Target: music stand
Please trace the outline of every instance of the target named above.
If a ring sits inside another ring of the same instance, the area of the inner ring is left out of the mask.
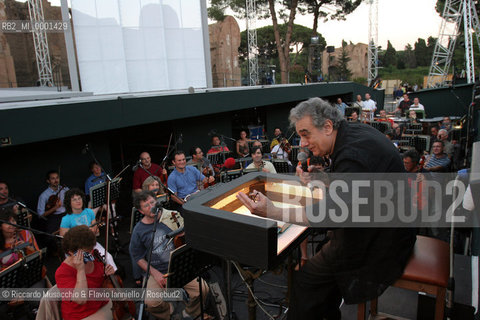
[[[21,268],[21,260],[19,260],[7,268],[0,272],[0,287],[3,288],[18,288],[19,278],[19,272],[21,271],[20,266]]]
[[[230,152],[226,151],[221,151],[219,152],[207,154],[207,159],[209,160],[212,165],[222,165],[225,161],[225,156]]]
[[[92,202],[92,208],[96,208],[101,206],[106,203],[107,195],[107,183],[109,182],[105,182],[94,186],[90,188],[90,198]],[[120,182],[122,179],[121,177],[117,177],[111,181],[110,186],[110,201],[115,200],[119,198],[120,190]]]
[[[273,159],[272,162],[274,166],[277,173],[288,173],[289,171],[289,166],[287,161],[283,159]]]
[[[132,233],[133,229],[138,222],[139,221],[142,219],[143,215],[139,210],[134,207],[132,209],[131,217],[130,230],[130,234]]]
[[[221,182],[225,183],[228,182],[229,182],[239,177],[243,174],[242,171],[242,169],[237,169],[235,170],[230,170],[226,172],[222,173],[221,178]]]
[[[42,275],[43,267],[43,258],[46,251],[45,247],[41,250],[33,253],[29,255],[24,259],[24,263],[22,265],[22,276],[20,280],[19,287],[29,288],[36,283],[43,279]]]
[[[23,209],[21,209],[16,216],[16,223],[21,226],[31,227],[30,226],[30,219],[29,219],[31,216],[27,210]]]
[[[182,288],[194,279],[199,277],[199,286],[201,313],[201,319],[203,319],[204,311],[202,293],[202,287],[201,274],[210,268],[211,264],[206,262],[205,253],[202,253],[186,245],[184,245],[170,252],[170,260],[168,270],[167,284],[166,288]],[[201,259],[202,255],[204,259],[202,264]]]

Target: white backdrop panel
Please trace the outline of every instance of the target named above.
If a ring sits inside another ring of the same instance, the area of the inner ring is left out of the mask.
[[[200,0],[72,0],[72,12],[81,82],[83,91],[92,91],[96,94],[178,89],[190,87],[207,87],[207,80],[205,66],[205,51],[203,37]]]

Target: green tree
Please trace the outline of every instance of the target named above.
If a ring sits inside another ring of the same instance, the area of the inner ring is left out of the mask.
[[[340,79],[338,80],[347,81],[345,80],[350,80],[352,73],[349,69],[348,66],[348,62],[352,60],[351,59],[348,54],[347,47],[348,45],[346,41],[342,40],[342,46],[339,58],[338,57],[337,68]]]
[[[406,67],[409,68],[416,68],[417,65],[415,55],[413,51],[412,46],[409,44],[407,44],[405,48],[404,57],[404,62]]]
[[[417,42],[415,42],[414,47],[414,53],[417,65],[420,66],[426,66],[430,64],[430,61],[428,55],[427,46],[425,40],[421,38],[418,38]]]
[[[385,67],[391,66],[391,65],[395,66],[397,63],[397,55],[396,51],[393,47],[390,41],[388,41],[387,44],[387,48],[383,56],[383,63]]]
[[[273,27],[273,33],[278,54],[279,64],[282,83],[288,83],[288,72],[290,64],[290,56],[293,28],[293,23],[298,9],[301,15],[308,12],[308,6],[304,3],[308,0],[286,0],[282,1],[266,0],[256,0],[256,4],[257,18],[262,19],[271,19]],[[211,9],[209,11],[209,17],[214,19],[222,16],[218,12],[223,12],[228,8],[232,9],[238,17],[245,18],[245,0],[210,0]],[[322,0],[318,2],[323,6],[328,5],[331,10],[332,7],[339,9],[334,12],[325,12],[326,16],[324,18],[330,17],[332,18],[342,17],[341,11],[343,7],[349,9],[351,5],[344,6],[344,3],[352,2],[352,5],[361,0],[350,1],[352,0]],[[283,21],[286,26],[285,33],[281,33],[279,19]],[[302,6],[299,8],[299,3]]]
[[[299,2],[298,11],[302,14],[313,14],[313,22],[312,33],[313,35],[317,34],[318,24],[319,20],[327,21],[328,19],[333,20],[345,20],[345,16],[351,13],[361,4],[362,0],[345,0],[341,1],[321,0],[304,0]],[[323,9],[326,4],[328,9]]]

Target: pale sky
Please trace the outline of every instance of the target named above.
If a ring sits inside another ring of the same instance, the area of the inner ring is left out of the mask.
[[[386,49],[388,39],[397,50],[403,50],[407,43],[414,44],[418,38],[422,38],[426,40],[429,36],[438,37],[441,20],[440,16],[435,10],[435,5],[437,0],[379,0],[378,11],[378,41],[382,49]],[[353,13],[347,16],[345,21],[329,21],[325,23],[320,21],[318,31],[326,40],[328,45],[333,45],[340,48],[342,39],[356,43],[360,42],[364,43],[368,43],[369,7],[365,0]],[[312,28],[313,24],[313,16],[302,16],[297,14],[294,22]],[[271,19],[267,20],[257,20],[257,28],[263,26],[271,24]],[[245,21],[238,21],[241,30],[245,30]]]
[[[436,0],[378,0],[379,4],[378,13],[378,37],[379,45],[385,50],[387,46],[387,40],[390,40],[396,50],[403,50],[407,43],[414,45],[418,38],[422,38],[426,40],[429,36],[438,37],[441,19],[435,9]],[[368,43],[369,6],[365,0],[353,13],[347,16],[345,21],[329,21],[325,23],[320,22],[318,30],[326,40],[328,45],[333,45],[340,48],[342,39],[356,43],[360,42],[364,43]],[[313,16],[302,16],[297,13],[295,23],[304,25],[310,28],[313,26]],[[259,27],[271,24],[271,19],[266,20],[257,20],[257,27]],[[237,20],[242,31],[245,30],[245,20]],[[54,5],[59,5],[60,0],[49,0]],[[209,0],[201,0],[206,1],[209,5]]]

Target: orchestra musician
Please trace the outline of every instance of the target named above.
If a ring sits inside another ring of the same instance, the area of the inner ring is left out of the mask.
[[[261,147],[255,147],[251,149],[251,154],[253,162],[252,163],[248,165],[246,169],[251,169],[255,168],[259,170],[260,171],[271,173],[277,173],[275,168],[271,162],[269,161],[263,160],[263,152]]]
[[[241,130],[243,131],[240,131],[240,138],[236,143],[236,150],[238,157],[242,158],[243,157],[247,157],[249,154],[249,148],[248,143],[249,139],[247,137],[247,133],[245,130]]]
[[[274,146],[280,143],[280,139],[282,136],[282,132],[280,128],[279,127],[275,127],[274,130],[274,137],[271,142],[270,146],[270,150],[272,150]]]
[[[66,209],[66,214],[62,219],[60,226],[60,236],[64,236],[68,231],[70,229],[76,226],[83,225],[87,225],[95,235],[99,235],[99,230],[94,211],[91,209],[86,207],[86,196],[79,188],[72,188],[65,193],[64,206]],[[108,252],[106,256],[107,263],[111,265],[116,272],[117,267],[111,255]],[[97,250],[103,255],[105,255],[105,248],[97,242],[93,248]]]
[[[69,189],[68,187],[60,185],[60,177],[59,172],[55,170],[52,170],[46,173],[46,181],[48,184],[48,188],[39,196],[37,208],[38,214],[47,218],[45,229],[45,232],[52,233],[58,230],[60,225],[61,220],[65,212],[65,208],[63,204],[65,194]]]
[[[215,175],[215,171],[212,165],[208,159],[204,157],[204,156],[203,152],[201,148],[197,146],[195,146],[190,149],[190,154],[193,158],[187,162],[186,165],[188,166],[193,165],[197,167],[205,176],[208,176]]]
[[[230,151],[227,146],[221,144],[220,136],[216,135],[213,135],[212,138],[212,145],[210,149],[208,150],[207,154],[211,154],[221,152],[228,152]]]
[[[158,180],[159,180],[159,178],[150,176],[151,177],[146,178],[142,185],[142,191],[150,191],[154,192],[156,196],[160,195],[165,193],[163,186],[161,186]]]
[[[104,275],[108,276],[114,274],[114,268],[110,265],[105,266],[102,262],[95,260],[93,253],[96,240],[95,234],[86,225],[80,225],[72,228],[66,232],[62,241],[62,247],[67,256],[55,273],[56,283],[61,292],[72,290],[78,293],[70,298],[63,298],[61,304],[61,312],[63,320],[84,319],[112,319],[112,300],[88,300],[89,294],[84,290],[101,288],[104,281]],[[67,297],[67,293],[61,295]]]
[[[343,228],[339,227],[328,231],[329,242],[297,272],[295,272],[289,302],[288,319],[341,319],[339,307],[343,297],[346,304],[356,304],[377,297],[400,277],[413,249],[416,237],[415,230],[404,228]],[[383,134],[369,126],[346,122],[338,111],[327,102],[319,98],[312,98],[297,105],[290,113],[290,121],[301,138],[301,147],[307,147],[316,156],[331,156],[330,172],[348,173],[405,172],[399,153]],[[300,218],[295,210],[276,207],[267,197],[256,190],[250,196],[240,192],[236,195],[252,213],[273,219],[309,225],[305,210]],[[311,174],[298,168],[301,180]],[[330,202],[328,198],[321,201]]]
[[[0,211],[2,211],[8,209],[12,209],[15,214],[18,214],[19,210],[19,207],[16,201],[12,199],[9,199],[10,195],[10,193],[8,185],[6,181],[1,181],[0,179]]]
[[[154,209],[156,205],[156,201],[153,193],[144,191],[135,195],[134,200],[134,206],[143,214],[143,218],[137,223],[132,232],[129,250],[133,263],[136,263],[141,269],[144,277],[147,270],[147,254],[152,243],[154,244],[152,251],[150,271],[150,275],[147,284],[147,289],[157,289],[166,287],[168,266],[170,259],[170,252],[175,249],[174,242],[166,237],[172,230],[162,222],[158,222],[155,233],[155,240],[152,242],[152,227],[157,217]],[[199,285],[196,279],[184,286],[184,290],[188,293],[189,298],[185,308],[184,317],[196,318],[200,313],[200,298]],[[173,311],[173,306],[169,303],[160,299],[149,299],[145,299],[146,310],[158,319],[169,319]],[[202,293],[204,298],[208,295],[208,289],[206,284],[202,279]]]
[[[167,173],[166,169],[162,168],[157,164],[152,162],[149,152],[142,152],[139,157],[141,166],[135,170],[133,178],[133,183],[132,188],[134,192],[138,192],[142,191],[142,185],[146,178],[150,176],[149,171],[153,175],[160,178],[164,177],[164,180],[162,180],[165,184],[166,180],[165,176],[166,178]]]
[[[214,176],[206,177],[196,168],[193,166],[187,166],[185,154],[182,150],[175,152],[173,161],[175,168],[170,175],[168,181],[168,188],[174,192],[172,199],[178,206],[174,209],[181,210],[180,206],[186,202],[186,197],[198,191],[197,181],[201,181],[203,183],[210,183],[215,180]]]
[[[292,165],[289,159],[290,155],[292,151],[292,148],[290,144],[287,139],[288,138],[282,137],[279,144],[275,145],[271,151],[273,158],[287,160],[287,161],[290,167]]]
[[[88,197],[90,189],[90,188],[98,184],[100,184],[106,182],[106,176],[98,162],[93,161],[89,163],[89,168],[92,174],[86,179],[85,184],[85,193]]]
[[[16,262],[22,257],[24,251],[28,254],[40,250],[34,236],[29,230],[18,230],[16,227],[0,221],[0,226],[1,230],[0,237],[0,271]],[[0,212],[0,220],[15,224],[16,224],[16,215],[11,208]],[[24,243],[28,243],[31,244],[20,252],[16,252],[15,248]]]

